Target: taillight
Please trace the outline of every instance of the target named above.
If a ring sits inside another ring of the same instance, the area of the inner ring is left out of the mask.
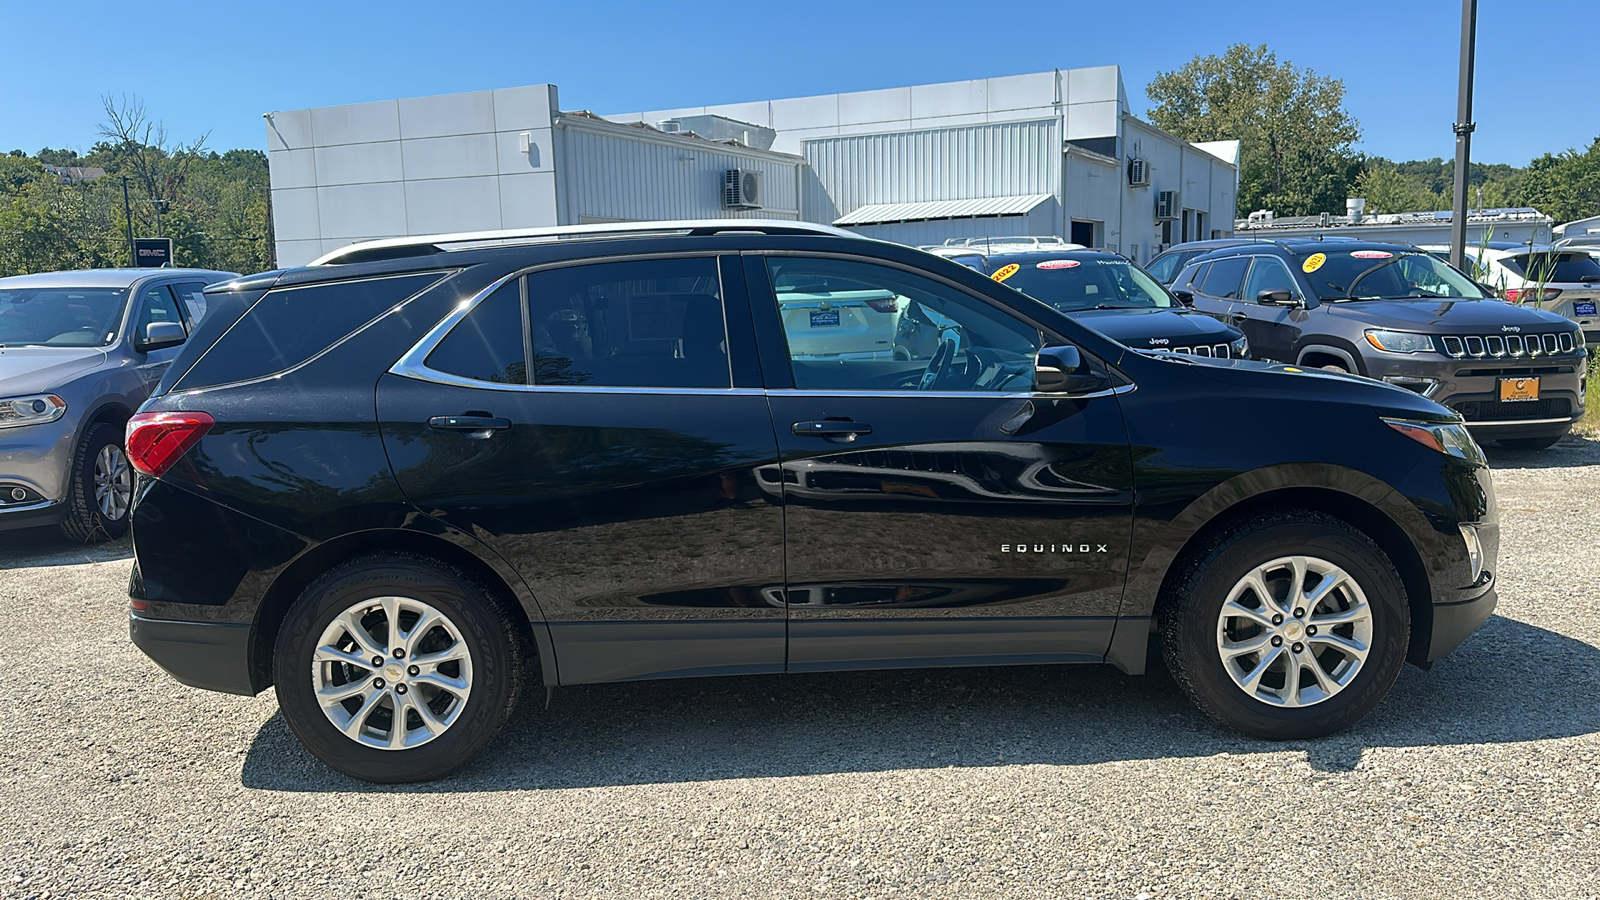
[[[1540,290],[1535,288],[1525,288],[1521,289],[1509,288],[1504,291],[1506,300],[1513,303],[1522,302],[1541,302]],[[1562,294],[1562,289],[1544,288],[1542,294],[1542,302],[1551,302]]]
[[[889,298],[885,299],[869,299],[866,301],[869,307],[878,312],[885,313],[893,313],[899,311],[899,303],[898,298]]]
[[[205,412],[177,412],[140,413],[129,419],[126,430],[126,452],[132,466],[140,472],[155,477],[163,476],[214,424],[214,418]]]

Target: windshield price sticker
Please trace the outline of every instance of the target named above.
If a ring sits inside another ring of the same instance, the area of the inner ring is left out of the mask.
[[[1302,271],[1308,274],[1313,273],[1322,267],[1326,260],[1326,254],[1318,252],[1312,255],[1306,259],[1302,265]]]
[[[1352,258],[1361,259],[1387,259],[1392,258],[1393,254],[1387,251],[1371,250],[1358,250],[1353,251],[1349,254]]]
[[[1003,282],[1020,270],[1020,265],[1014,263],[1001,268],[991,275],[992,280],[998,282]]]
[[[1035,268],[1044,270],[1067,269],[1075,268],[1080,265],[1080,261],[1074,260],[1047,260],[1037,264]]]

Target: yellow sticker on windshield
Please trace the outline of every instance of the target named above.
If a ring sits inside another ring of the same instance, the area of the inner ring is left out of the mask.
[[[1325,263],[1326,259],[1325,254],[1320,252],[1312,255],[1305,260],[1302,266],[1302,271],[1308,274],[1313,273],[1319,269]]]
[[[1020,270],[1020,265],[1014,263],[1005,266],[991,275],[992,280],[999,282],[1003,282]]]

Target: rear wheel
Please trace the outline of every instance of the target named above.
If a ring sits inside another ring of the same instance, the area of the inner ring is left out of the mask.
[[[1276,740],[1313,738],[1341,730],[1367,714],[1387,694],[1402,667],[1409,636],[1409,611],[1402,581],[1388,558],[1369,537],[1343,521],[1318,512],[1289,510],[1256,515],[1240,522],[1191,557],[1173,589],[1163,599],[1160,626],[1164,656],[1172,674],[1199,708],[1221,723],[1258,737]]]
[[[75,451],[68,488],[65,516],[61,524],[63,533],[71,540],[83,543],[93,543],[120,538],[127,533],[132,493],[132,471],[122,444],[122,431],[115,425],[102,422],[90,426]]]
[[[308,587],[291,609],[279,635],[274,658],[276,693],[286,721],[307,750],[334,769],[369,782],[429,781],[457,768],[494,737],[514,709],[520,690],[528,650],[520,628],[489,589],[462,571],[437,561],[397,554],[362,557],[333,569]]]
[[[1506,448],[1522,450],[1541,450],[1549,448],[1565,437],[1566,432],[1555,436],[1531,438],[1504,438],[1498,439],[1497,443]]]

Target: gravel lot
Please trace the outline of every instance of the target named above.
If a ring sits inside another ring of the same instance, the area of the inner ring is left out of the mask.
[[[436,784],[378,789],[331,774],[294,743],[269,693],[251,700],[180,687],[128,644],[124,613],[129,547],[72,548],[44,537],[0,536],[0,870],[0,896],[227,897],[909,896],[1282,897],[1600,897],[1600,550],[1600,443],[1571,439],[1550,452],[1494,454],[1504,527],[1500,614],[1430,674],[1407,668],[1389,701],[1348,734],[1304,744],[1267,744],[1221,730],[1194,712],[1163,673],[1129,679],[1106,667],[1034,668],[748,678],[564,688],[548,710],[533,696],[498,741],[464,771]]]

